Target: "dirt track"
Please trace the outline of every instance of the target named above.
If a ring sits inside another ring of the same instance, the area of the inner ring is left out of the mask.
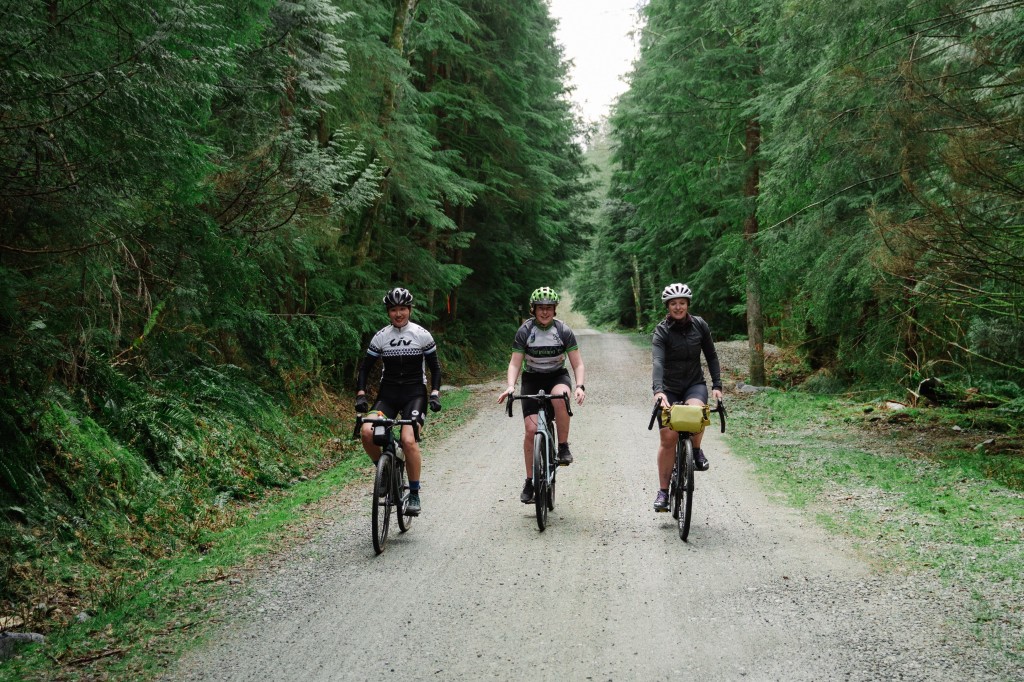
[[[698,476],[694,523],[688,545],[680,542],[669,514],[654,514],[656,434],[646,431],[649,402],[649,354],[621,336],[579,332],[587,372],[588,403],[577,410],[570,439],[577,462],[560,472],[556,508],[544,533],[538,532],[531,507],[518,502],[522,471],[520,416],[510,420],[493,400],[499,385],[480,391],[487,408],[455,436],[426,449],[422,516],[408,534],[394,536],[384,554],[375,558],[370,541],[368,496],[360,490],[341,506],[332,528],[277,562],[232,608],[233,620],[207,647],[186,657],[167,678],[177,680],[630,680],[705,679],[718,680],[964,680],[986,676],[986,668],[955,621],[962,612],[961,600],[932,584],[879,574],[845,545],[761,491],[744,464],[732,456],[715,432],[704,441],[712,469]]]

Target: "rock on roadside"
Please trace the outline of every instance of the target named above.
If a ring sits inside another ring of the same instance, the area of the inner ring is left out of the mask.
[[[36,633],[12,633],[4,632],[0,634],[0,660],[6,660],[14,655],[19,646],[32,643],[44,643],[45,639],[43,635]]]

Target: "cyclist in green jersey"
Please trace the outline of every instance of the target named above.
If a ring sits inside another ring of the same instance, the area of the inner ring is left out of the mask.
[[[512,393],[522,368],[522,393],[528,395],[544,390],[547,394],[562,395],[570,392],[572,383],[564,363],[567,357],[573,370],[576,386],[573,397],[579,406],[585,401],[585,368],[574,333],[568,325],[555,317],[560,296],[553,288],[544,286],[535,290],[530,296],[531,316],[517,331],[507,372],[507,388],[497,397],[500,404]],[[534,489],[532,476],[533,442],[537,429],[538,400],[523,400],[523,408],[525,432],[523,444],[526,478],[520,500],[526,504],[533,503]],[[556,429],[559,441],[557,458],[559,465],[566,466],[574,461],[568,442],[570,419],[563,401],[556,401],[554,405]]]

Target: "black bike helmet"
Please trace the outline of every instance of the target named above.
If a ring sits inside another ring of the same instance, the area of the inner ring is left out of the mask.
[[[388,292],[383,298],[383,302],[386,308],[390,309],[397,306],[413,307],[413,296],[406,288],[396,287]]]

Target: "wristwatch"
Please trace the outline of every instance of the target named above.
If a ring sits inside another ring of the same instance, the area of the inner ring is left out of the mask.
[[[581,390],[586,391],[585,386],[586,385],[580,384],[576,387],[579,388]]]

